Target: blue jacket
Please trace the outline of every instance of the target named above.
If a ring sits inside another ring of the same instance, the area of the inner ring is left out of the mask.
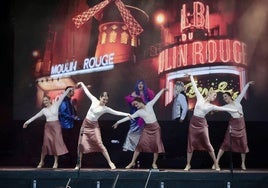
[[[74,126],[74,121],[76,117],[75,109],[74,108],[69,97],[65,97],[61,104],[59,108],[59,120],[62,127],[67,129],[75,127]]]

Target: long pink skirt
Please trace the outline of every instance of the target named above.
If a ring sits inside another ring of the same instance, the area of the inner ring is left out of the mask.
[[[190,121],[188,136],[188,142],[187,151],[188,153],[192,153],[195,150],[212,152],[214,150],[210,142],[208,128],[207,120],[204,118],[198,117],[193,115]]]
[[[143,130],[136,148],[136,150],[140,152],[155,153],[164,153],[165,151],[162,140],[161,133],[161,128],[158,123],[159,122],[153,122],[155,123],[145,125]]]
[[[234,118],[230,119],[228,128],[225,134],[224,140],[220,148],[221,149],[225,151],[229,151],[241,153],[248,153],[249,151],[247,140],[247,136],[245,122],[244,117],[240,117],[242,118]],[[231,134],[231,139],[230,137]]]
[[[44,134],[43,141],[42,152],[46,155],[53,155],[57,156],[62,155],[68,153],[68,150],[63,140],[62,133],[62,129],[59,121],[53,121],[49,122],[46,122],[44,128]]]
[[[85,154],[87,153],[98,152],[102,152],[106,150],[105,146],[104,146],[102,141],[100,129],[99,125],[97,121],[91,121],[85,118],[82,124],[80,134],[79,136],[78,147],[80,151],[81,152]]]

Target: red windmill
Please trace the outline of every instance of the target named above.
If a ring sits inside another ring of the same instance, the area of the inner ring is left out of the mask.
[[[132,7],[126,5],[120,0],[105,0],[100,3],[92,7],[78,15],[72,18],[76,28],[79,28],[90,19],[94,17],[98,18],[99,20],[103,18],[99,14],[105,14],[105,11],[102,11],[114,2],[120,13],[121,17],[123,21],[119,20],[108,21],[104,23],[100,24],[99,29],[98,46],[97,44],[95,55],[97,57],[110,53],[115,53],[115,57],[114,62],[119,63],[129,61],[132,56],[132,47],[137,45],[137,36],[143,32],[143,29],[127,8]],[[141,10],[135,7],[135,10],[138,10],[144,14],[146,14]]]

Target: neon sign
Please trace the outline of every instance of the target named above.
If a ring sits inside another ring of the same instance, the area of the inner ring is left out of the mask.
[[[193,27],[199,29],[209,29],[209,7],[204,5],[203,3],[196,1],[198,2],[193,2],[192,13],[190,12],[191,8],[188,12],[187,9],[188,8],[185,3],[182,5],[181,14],[181,31],[182,33],[185,29]]]
[[[216,39],[211,39],[207,41],[196,41],[188,44],[184,44],[163,50],[159,55],[158,64],[158,74],[175,69],[181,68],[185,68],[191,66],[206,65],[210,66],[216,63],[223,63],[231,65],[235,64],[236,65],[243,66],[247,65],[246,58],[246,44],[238,40],[224,39],[214,40]]]
[[[51,77],[68,76],[82,74],[100,71],[109,70],[114,68],[114,53],[109,53],[111,54],[106,54],[102,56],[97,57],[93,57],[84,59],[83,65],[82,69],[78,69],[78,62],[74,60],[74,61],[64,63],[55,65],[51,67]]]

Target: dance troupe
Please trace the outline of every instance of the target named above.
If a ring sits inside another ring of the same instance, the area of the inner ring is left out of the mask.
[[[50,97],[45,95],[42,100],[42,109],[23,124],[23,128],[27,128],[29,124],[40,117],[45,116],[46,120],[44,127],[44,133],[40,161],[37,168],[42,168],[45,164],[45,158],[48,154],[54,156],[54,161],[53,168],[58,168],[58,160],[59,156],[67,154],[69,151],[65,143],[63,131],[73,127],[74,121],[79,119],[70,100],[74,93],[74,89],[82,89],[91,102],[90,106],[85,117],[82,122],[77,143],[77,159],[75,169],[80,169],[82,165],[82,160],[83,154],[101,152],[112,170],[117,168],[112,161],[107,150],[102,141],[99,118],[106,113],[123,117],[112,125],[113,129],[117,129],[120,123],[130,121],[129,128],[123,148],[123,151],[133,151],[132,161],[124,168],[128,169],[133,168],[137,165],[136,161],[140,153],[153,153],[152,165],[152,169],[158,169],[157,163],[159,155],[166,152],[162,140],[161,129],[154,111],[154,106],[163,93],[169,90],[163,87],[157,94],[148,88],[143,80],[138,80],[134,90],[131,94],[124,98],[131,109],[129,113],[118,111],[106,106],[109,99],[109,92],[102,92],[98,98],[94,96],[83,82],[78,82],[74,87],[67,87],[56,101],[52,101]],[[241,101],[250,85],[255,83],[252,81],[248,82],[237,97],[234,100],[231,93],[227,92],[222,95],[223,100],[226,104],[222,106],[218,106],[211,103],[217,98],[217,92],[213,90],[209,90],[205,97],[200,92],[192,74],[186,74],[185,77],[190,77],[192,88],[196,97],[196,102],[193,110],[193,114],[190,119],[189,124],[187,143],[187,159],[184,171],[189,171],[191,168],[191,161],[194,151],[207,151],[213,161],[212,170],[220,171],[219,161],[225,151],[241,153],[241,169],[246,171],[246,165],[245,163],[246,155],[249,151],[247,140],[246,126]],[[205,116],[209,113],[216,111],[224,111],[229,113],[230,117],[225,135],[217,155],[216,154],[210,140],[207,120]],[[188,102],[183,81],[177,81],[174,85],[174,95],[172,111],[172,119],[179,123],[184,122],[188,109]]]

